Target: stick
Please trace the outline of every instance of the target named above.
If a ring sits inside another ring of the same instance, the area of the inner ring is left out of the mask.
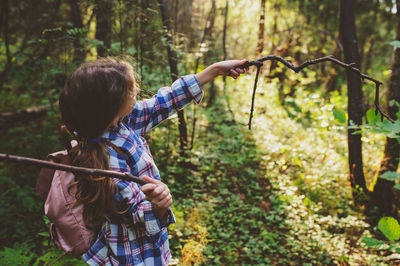
[[[61,170],[78,174],[83,174],[95,176],[102,176],[119,178],[120,179],[130,181],[137,183],[141,185],[148,183],[148,182],[130,174],[126,173],[122,173],[109,170],[105,170],[88,168],[79,167],[68,165],[51,162],[43,160],[36,159],[0,153],[0,161],[11,161],[24,164],[39,166],[52,169]]]
[[[275,55],[270,55],[263,57],[254,61],[249,61],[238,67],[241,68],[247,68],[251,66],[255,66],[259,69],[260,65],[262,65],[264,61],[272,60],[276,60],[282,63],[286,66],[292,70],[297,73],[306,67],[319,63],[326,61],[329,61],[357,73],[362,79],[366,79],[371,81],[375,83],[376,87],[375,100],[375,105],[377,112],[381,113],[383,120],[383,117],[387,118],[390,122],[394,123],[395,121],[386,114],[383,110],[379,103],[379,86],[383,84],[382,82],[360,72],[359,68],[356,68],[354,63],[347,64],[335,58],[331,55],[319,58],[313,60],[309,60],[303,63],[296,67],[290,62],[279,56]],[[252,112],[251,113],[249,124],[249,128],[251,128],[251,124]],[[252,103],[252,107],[254,104],[254,96],[253,94]],[[257,81],[257,77],[256,76],[255,88]]]

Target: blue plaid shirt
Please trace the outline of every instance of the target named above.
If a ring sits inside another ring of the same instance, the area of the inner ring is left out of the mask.
[[[168,225],[175,222],[174,216],[169,208],[166,218],[162,221],[156,218],[152,204],[145,199],[145,195],[140,189],[140,184],[113,178],[118,190],[115,195],[117,201],[126,200],[130,206],[129,213],[132,217],[133,224],[114,223],[110,221],[106,221],[99,233],[95,242],[92,246],[82,257],[89,265],[167,265],[170,258],[167,229]],[[123,122],[112,128],[101,137],[107,139],[120,148],[126,157],[126,161],[116,150],[109,147],[111,170],[122,172],[129,172],[133,175],[141,177],[147,176],[160,180],[159,172],[154,162],[147,143],[143,136],[153,128],[190,102],[194,99],[197,104],[202,100],[203,93],[194,75],[187,75],[174,82],[171,87],[161,88],[153,98],[137,102],[136,106],[130,114],[123,118]]]

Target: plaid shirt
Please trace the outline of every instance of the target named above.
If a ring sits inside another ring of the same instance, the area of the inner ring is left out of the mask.
[[[174,214],[169,209],[163,221],[158,220],[154,213],[152,204],[145,199],[145,195],[140,189],[140,184],[113,178],[118,190],[115,195],[117,201],[127,201],[130,206],[129,212],[135,225],[106,221],[99,233],[96,241],[92,246],[82,257],[89,265],[167,265],[170,258],[167,229],[168,225],[175,222]],[[126,157],[126,161],[116,150],[109,147],[111,170],[122,172],[129,172],[133,175],[141,177],[147,176],[160,180],[159,172],[154,162],[146,141],[143,136],[153,128],[190,102],[194,99],[197,104],[202,100],[203,93],[194,75],[187,75],[172,83],[172,87],[161,88],[153,98],[137,102],[131,114],[123,118],[123,122],[105,133],[102,138],[107,139],[120,148]]]

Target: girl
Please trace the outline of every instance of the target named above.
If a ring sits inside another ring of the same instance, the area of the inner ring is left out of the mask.
[[[220,75],[229,75],[236,79],[244,70],[237,67],[247,62],[235,60],[215,63],[196,75],[184,76],[173,83],[171,87],[161,88],[153,98],[141,101],[135,101],[139,90],[132,67],[127,62],[111,59],[102,59],[84,64],[74,71],[68,78],[59,100],[62,118],[69,131],[74,133],[79,143],[69,153],[72,165],[85,167],[127,172],[144,179],[150,183],[141,187],[135,183],[114,178],[102,178],[78,175],[74,184],[76,188],[75,198],[84,204],[83,218],[87,227],[99,233],[93,245],[82,257],[89,265],[168,265],[170,254],[168,243],[167,226],[176,221],[171,210],[172,198],[167,186],[161,182],[158,170],[154,162],[148,146],[143,136],[161,122],[193,100],[198,104],[204,95],[201,86]]]

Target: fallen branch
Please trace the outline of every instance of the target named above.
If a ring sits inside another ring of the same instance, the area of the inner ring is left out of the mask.
[[[32,120],[37,119],[43,118],[46,115],[48,107],[31,107],[24,110],[19,111],[15,112],[9,112],[1,113],[0,116],[0,127],[2,128],[6,128],[18,122],[27,122]]]
[[[16,162],[21,164],[25,164],[39,166],[52,169],[61,170],[78,174],[82,174],[94,176],[102,176],[118,178],[124,180],[131,181],[143,185],[147,183],[147,182],[139,178],[127,173],[122,173],[108,170],[104,170],[87,168],[79,167],[57,163],[36,159],[0,153],[0,161],[9,161]]]
[[[53,108],[58,106],[58,101],[54,103],[54,104],[42,106],[36,106],[13,112],[10,112],[0,113],[0,128],[5,129],[5,128],[9,128],[17,124],[18,123],[24,122],[28,122],[44,118],[46,116],[47,112]]]
[[[386,118],[394,124],[394,120],[387,115],[383,110],[379,103],[379,86],[383,84],[382,82],[371,77],[367,75],[361,73],[359,69],[355,67],[355,63],[346,64],[337,59],[330,55],[330,56],[323,57],[312,60],[309,60],[303,63],[296,67],[290,62],[279,56],[275,55],[269,55],[253,61],[249,61],[244,64],[239,68],[247,68],[251,66],[257,66],[257,72],[253,92],[252,100],[252,104],[249,121],[249,129],[251,129],[251,123],[253,114],[253,110],[255,95],[257,84],[259,71],[262,66],[264,61],[273,60],[279,61],[292,70],[297,73],[306,67],[319,63],[326,61],[332,62],[352,71],[357,73],[362,79],[366,79],[374,82],[376,86],[375,103],[376,110],[376,114],[379,112],[382,116]]]

